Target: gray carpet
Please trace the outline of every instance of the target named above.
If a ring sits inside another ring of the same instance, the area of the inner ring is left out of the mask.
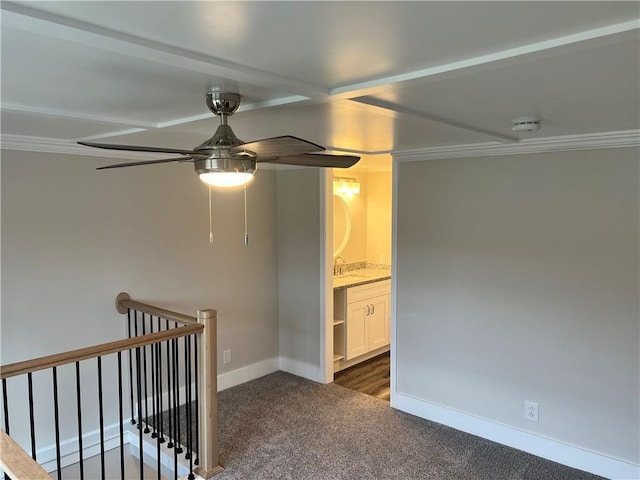
[[[219,457],[225,471],[213,478],[217,480],[239,479],[250,480],[284,479],[301,480],[435,479],[468,480],[475,479],[492,480],[577,479],[584,480],[602,478],[573,469],[391,409],[387,402],[335,385],[322,385],[282,372],[278,372],[221,392],[219,396]]]
[[[219,393],[219,460],[225,471],[214,476],[214,480],[284,480],[413,480],[422,479],[445,480],[593,480],[603,478],[574,469],[392,409],[388,402],[333,384],[323,385],[283,372],[277,372]],[[186,411],[184,405],[181,409],[181,437],[185,436]],[[168,417],[166,411],[163,420],[168,431]]]

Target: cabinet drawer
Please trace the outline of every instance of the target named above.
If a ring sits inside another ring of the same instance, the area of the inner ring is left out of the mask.
[[[391,284],[390,280],[384,280],[373,283],[347,288],[347,303],[352,303],[369,299],[369,298],[384,295],[389,295],[391,292]]]

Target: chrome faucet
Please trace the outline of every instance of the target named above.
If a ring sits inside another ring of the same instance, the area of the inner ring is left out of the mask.
[[[345,260],[343,256],[339,255],[334,259],[333,275],[336,276],[342,275],[342,271],[345,263]],[[339,265],[338,262],[339,259],[342,260],[342,265]]]

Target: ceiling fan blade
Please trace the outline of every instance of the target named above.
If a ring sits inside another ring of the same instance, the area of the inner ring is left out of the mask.
[[[326,149],[321,146],[293,136],[279,136],[246,143],[231,148],[231,153],[235,155],[247,151],[254,152],[258,157],[281,157],[287,155],[293,155],[312,152],[318,152]]]
[[[174,149],[170,148],[128,145],[111,144],[107,144],[79,141],[78,144],[86,146],[104,149],[146,152],[163,153],[178,154],[189,155],[189,156],[193,155],[208,156],[200,152],[196,152],[191,150]]]
[[[177,162],[175,163],[184,162],[190,162],[194,160],[190,158],[178,157],[180,158],[175,158],[154,160],[133,162],[117,164],[110,165],[96,168],[99,170],[117,168],[135,166],[155,164]]]
[[[259,157],[257,161],[262,161],[271,163],[302,166],[321,167],[346,168],[350,167],[357,163],[361,158],[357,156],[340,155],[322,154],[300,154],[296,155],[288,155],[275,158],[270,158],[262,160]]]

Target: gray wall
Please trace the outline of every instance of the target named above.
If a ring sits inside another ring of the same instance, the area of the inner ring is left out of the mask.
[[[169,164],[96,172],[95,167],[110,163],[110,159],[2,151],[2,288],[1,360],[3,364],[123,338],[126,319],[114,310],[115,294],[126,290],[133,298],[192,315],[200,308],[218,309],[218,362],[219,374],[278,356],[276,213],[275,172],[260,171],[248,189],[250,247],[243,246],[243,214],[242,191],[214,193],[214,245],[209,244],[207,190],[189,165]],[[65,408],[75,404],[71,392],[63,391],[64,415],[76,415]],[[222,366],[222,350],[229,348],[233,349],[232,364]],[[106,423],[116,421],[114,402],[110,400]],[[93,378],[87,375],[87,400],[94,398]],[[97,425],[97,417],[87,412],[86,426]],[[50,387],[41,394],[50,398]],[[73,429],[75,421],[63,422]],[[48,419],[38,425],[47,428]],[[51,403],[44,402],[48,413]]]
[[[423,400],[637,464],[639,460],[640,349],[639,344],[639,153],[637,147],[543,154],[398,163],[397,168],[397,391]],[[540,402],[540,421],[538,425],[524,420],[524,400]]]
[[[320,252],[321,244],[320,221],[320,180],[321,170],[315,168],[282,170],[277,173],[278,258],[279,308],[279,349],[281,357],[315,367],[320,366],[320,327],[321,303],[325,300],[320,298]],[[299,368],[293,373],[304,374]]]

